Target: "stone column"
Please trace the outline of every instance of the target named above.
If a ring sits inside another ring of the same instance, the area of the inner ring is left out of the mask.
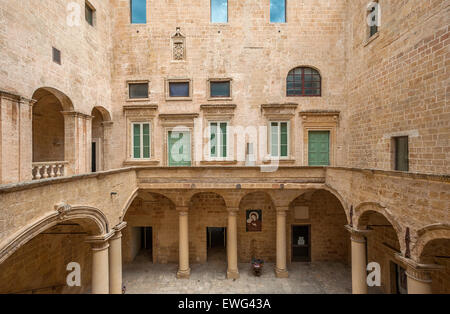
[[[278,207],[277,210],[277,217],[276,221],[277,225],[276,238],[276,262],[275,273],[278,278],[288,278],[288,273],[286,263],[286,214],[289,207]]]
[[[188,207],[177,207],[177,211],[179,212],[179,268],[177,274],[177,278],[182,279],[187,279],[190,277],[189,256],[189,243],[188,220]]]
[[[227,241],[227,256],[228,260],[227,279],[238,279],[239,275],[237,257],[237,216],[238,208],[228,208],[228,218]]]
[[[96,242],[91,242],[92,250],[92,294],[109,294],[109,282],[108,251],[109,245],[108,241],[94,241]]]
[[[109,253],[109,288],[110,294],[122,294],[122,240],[121,242],[122,235],[121,231],[126,225],[125,221],[114,228],[115,232],[109,241],[110,246]]]
[[[431,275],[432,271],[438,271],[444,269],[444,266],[435,264],[421,264],[410,258],[405,257],[400,254],[396,254],[396,258],[403,263],[401,264],[406,265],[407,286],[408,294],[432,294],[432,279]]]
[[[351,257],[352,279],[352,294],[367,294],[368,290],[367,281],[367,267],[366,244],[366,236],[371,230],[359,230],[347,224],[346,228],[351,234]]]

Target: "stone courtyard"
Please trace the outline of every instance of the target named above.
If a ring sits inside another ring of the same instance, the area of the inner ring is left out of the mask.
[[[239,263],[240,279],[226,280],[226,258],[210,260],[205,264],[191,264],[191,277],[187,280],[177,280],[175,275],[177,268],[177,264],[152,264],[146,255],[140,253],[132,264],[124,265],[123,274],[123,283],[126,287],[126,294],[249,294],[350,294],[352,290],[350,267],[338,262],[292,263],[289,269],[289,278],[279,279],[275,276],[273,263],[265,263],[262,277],[255,277],[251,271],[251,263]]]

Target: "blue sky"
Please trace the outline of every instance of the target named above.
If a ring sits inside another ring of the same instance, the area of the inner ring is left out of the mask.
[[[283,23],[286,21],[285,16],[285,0],[270,0],[270,21],[273,23]]]
[[[211,0],[211,22],[216,23],[227,23],[228,21],[228,15],[227,0]]]
[[[132,0],[132,23],[146,23],[146,0]]]

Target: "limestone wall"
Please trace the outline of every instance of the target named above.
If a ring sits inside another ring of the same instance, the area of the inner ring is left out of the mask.
[[[393,169],[391,136],[409,135],[409,156],[411,172],[448,174],[450,167],[450,116],[448,100],[449,70],[449,45],[448,0],[430,1],[414,0],[408,1],[386,0],[380,1],[382,16],[378,38],[368,42],[368,27],[365,21],[366,0],[348,1],[348,33],[347,53],[348,107],[350,107],[348,136],[349,140],[349,158],[345,165],[352,167],[363,168]]]

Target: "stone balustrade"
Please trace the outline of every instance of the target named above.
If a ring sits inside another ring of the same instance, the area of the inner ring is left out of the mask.
[[[65,168],[68,163],[69,162],[63,161],[50,161],[48,162],[36,162],[32,164],[32,174],[33,180],[36,180],[48,178],[61,177],[65,175]]]

